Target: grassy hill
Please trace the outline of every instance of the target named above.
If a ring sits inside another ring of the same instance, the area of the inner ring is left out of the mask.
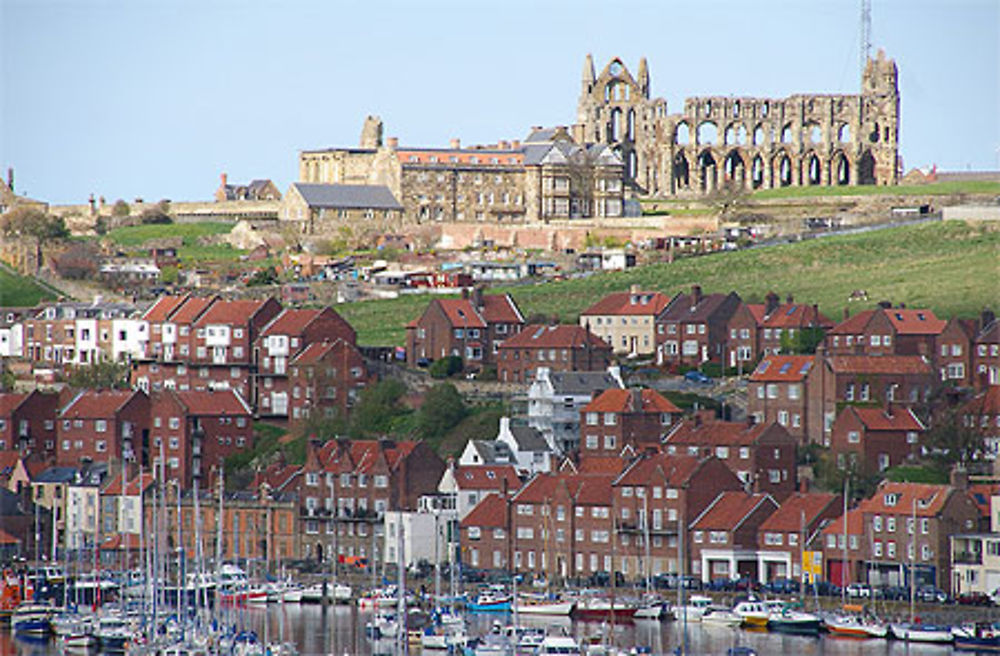
[[[821,310],[836,321],[849,306],[853,314],[883,299],[913,307],[928,307],[941,316],[975,316],[985,305],[1000,308],[1000,227],[984,225],[971,226],[961,222],[935,222],[912,226],[813,240],[799,243],[678,260],[672,264],[656,264],[624,272],[595,275],[589,278],[497,289],[511,292],[526,316],[535,313],[556,314],[564,321],[575,321],[581,311],[609,292],[625,290],[633,284],[671,294],[698,282],[706,292],[737,291],[746,301],[760,302],[771,289],[783,296],[791,293],[798,301],[818,303]],[[358,331],[359,342],[368,345],[403,344],[405,337],[405,323],[418,316],[430,299],[424,295],[383,301],[367,301],[337,307]],[[864,288],[872,301],[863,305],[846,301],[850,292]]]
[[[42,301],[54,299],[54,295],[30,278],[21,276],[10,270],[5,266],[0,266],[0,307],[28,307],[33,306]]]
[[[131,226],[114,229],[107,234],[108,238],[117,245],[125,249],[134,249],[140,247],[146,242],[153,239],[173,238],[182,237],[183,245],[178,251],[179,258],[184,262],[201,263],[226,260],[234,260],[244,252],[233,248],[227,244],[215,245],[204,245],[198,242],[201,237],[229,233],[233,228],[232,224],[217,222],[202,222],[198,223],[161,224]]]

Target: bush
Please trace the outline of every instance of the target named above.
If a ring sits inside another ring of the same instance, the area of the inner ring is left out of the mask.
[[[438,379],[447,378],[462,371],[463,367],[462,359],[458,356],[447,356],[447,357],[436,360],[430,365],[429,370],[431,377]]]
[[[115,203],[112,208],[112,216],[117,217],[125,217],[130,215],[131,209],[127,202],[123,200],[119,199]]]

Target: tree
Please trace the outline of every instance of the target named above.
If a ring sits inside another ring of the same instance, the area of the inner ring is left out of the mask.
[[[460,422],[466,415],[468,411],[462,398],[455,386],[449,383],[443,383],[431,388],[426,394],[417,415],[417,431],[424,439],[433,439],[441,437]]]
[[[50,215],[37,208],[24,206],[15,208],[4,216],[0,228],[6,237],[35,237],[39,242],[64,239],[70,235],[63,218]]]
[[[463,362],[460,356],[447,356],[434,361],[430,366],[428,370],[431,377],[437,379],[447,378],[463,370]]]
[[[949,466],[956,464],[969,465],[972,461],[986,452],[984,435],[972,427],[964,426],[957,410],[949,410],[935,425],[927,434],[925,443],[932,448],[937,459]]]
[[[130,366],[126,363],[117,363],[113,361],[100,361],[87,366],[77,367],[71,374],[68,382],[71,387],[78,389],[128,389],[130,385]]]
[[[246,284],[248,287],[272,285],[278,283],[278,276],[275,267],[269,265],[269,267],[255,271],[253,275],[247,280]]]
[[[74,244],[53,259],[53,266],[57,274],[63,278],[77,280],[91,278],[96,273],[99,256],[99,251],[90,243],[82,242]]]
[[[825,335],[824,329],[820,327],[807,327],[795,331],[794,338],[790,336],[789,331],[783,331],[780,341],[782,353],[787,355],[794,354],[814,354],[818,345],[823,342]]]
[[[316,410],[301,424],[300,434],[310,440],[314,439],[324,441],[346,435],[348,431],[348,422],[337,412],[331,418]]]
[[[365,388],[362,392],[358,403],[352,411],[350,429],[351,435],[360,437],[388,433],[396,419],[411,412],[402,405],[401,399],[406,392],[406,386],[396,379],[385,379],[374,385]]]
[[[131,208],[126,201],[119,199],[114,204],[111,212],[113,217],[128,217],[131,213]]]

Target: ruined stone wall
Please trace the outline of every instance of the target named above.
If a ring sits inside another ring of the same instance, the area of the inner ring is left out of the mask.
[[[641,194],[652,196],[703,195],[725,183],[749,190],[791,186],[821,185],[898,184],[901,165],[898,154],[899,104],[898,75],[895,63],[880,52],[876,59],[870,59],[862,77],[860,95],[800,94],[778,99],[751,97],[710,96],[687,98],[680,113],[668,114],[664,100],[649,98],[649,72],[644,58],[640,63],[638,78],[634,78],[618,57],[612,60],[597,77],[589,54],[585,64],[575,132],[588,140],[612,144],[626,162],[626,177]]]

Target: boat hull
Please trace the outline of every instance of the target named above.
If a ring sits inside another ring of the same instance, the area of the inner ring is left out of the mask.
[[[470,602],[467,606],[467,611],[478,613],[505,612],[511,611],[512,605],[510,601],[485,602],[483,603],[475,602]]]
[[[522,614],[533,615],[567,616],[571,614],[575,606],[575,602],[555,602],[557,603],[519,604],[518,608],[518,612]]]
[[[818,635],[821,627],[821,622],[818,618],[814,620],[803,620],[799,621],[789,620],[770,620],[767,624],[768,629],[775,632],[802,635]]]
[[[940,644],[953,642],[954,637],[949,627],[938,627],[929,625],[923,626],[891,625],[892,635],[898,639],[913,642],[938,643]]]
[[[979,637],[969,636],[956,636],[954,640],[954,646],[956,650],[967,651],[973,651],[979,653],[1000,653],[1000,636]]]
[[[577,606],[571,617],[585,621],[602,621],[607,620],[613,615],[616,620],[630,620],[634,618],[637,609],[634,607],[615,607],[613,610],[609,607],[583,607]]]

